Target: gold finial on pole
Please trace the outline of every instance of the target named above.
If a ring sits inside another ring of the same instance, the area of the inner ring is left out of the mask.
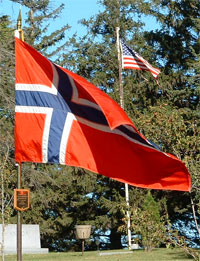
[[[17,30],[15,30],[15,36],[21,40],[24,41],[24,33],[22,29],[22,20],[21,7],[20,9],[17,21]]]
[[[22,21],[21,8],[20,9],[17,21],[17,30],[22,30]]]

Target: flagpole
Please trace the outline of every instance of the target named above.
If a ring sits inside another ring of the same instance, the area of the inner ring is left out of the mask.
[[[17,261],[22,261],[22,212],[18,210],[17,211]],[[15,30],[15,36],[23,41],[24,41],[24,35],[23,31],[21,27],[22,27],[22,23],[21,8],[20,9],[17,21],[17,30]],[[18,170],[17,187],[19,189],[23,188],[22,187],[22,167],[21,163],[19,163],[17,164]]]
[[[17,213],[17,261],[22,261],[22,212],[18,210]],[[20,189],[22,188],[22,182],[21,167],[21,163],[17,164],[18,166],[18,173],[17,188]]]
[[[119,83],[120,101],[120,105],[123,110],[124,108],[124,96],[123,89],[122,76],[122,72],[121,55],[120,49],[119,32],[120,28],[118,27],[116,27],[116,32],[117,40],[116,45],[117,43],[118,60],[119,76]],[[131,249],[131,241],[130,218],[129,207],[130,209],[129,200],[129,196],[128,185],[129,184],[125,183],[125,194],[127,209],[126,213],[127,217],[127,223],[128,241],[128,248]]]

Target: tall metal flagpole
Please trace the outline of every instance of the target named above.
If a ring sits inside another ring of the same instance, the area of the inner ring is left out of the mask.
[[[17,261],[22,261],[22,212],[18,210],[17,213]],[[21,10],[20,8],[19,15],[17,21],[17,30],[15,30],[15,36],[23,41],[24,41],[24,36],[23,31],[21,27],[22,27],[22,21]],[[22,168],[21,163],[19,163],[17,164],[18,170],[17,187],[19,189],[23,188],[22,187]]]
[[[18,210],[17,213],[17,261],[22,261],[22,212]],[[22,188],[22,181],[21,168],[21,164],[22,163],[18,164],[18,175],[17,188],[20,189]]]
[[[116,27],[116,32],[117,40],[116,45],[117,43],[118,61],[119,67],[118,65],[119,71],[119,82],[120,100],[120,105],[123,110],[124,108],[124,95],[123,91],[122,76],[122,72],[121,55],[120,49],[119,32],[120,28],[118,27]],[[128,241],[128,248],[131,249],[131,237],[130,222],[130,218],[129,207],[130,209],[129,200],[129,196],[128,185],[129,184],[125,183],[125,194],[127,209],[127,213],[126,211],[127,217],[127,223]]]

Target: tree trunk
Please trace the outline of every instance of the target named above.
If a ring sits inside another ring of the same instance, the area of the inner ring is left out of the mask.
[[[122,249],[121,236],[121,235],[118,231],[117,233],[117,229],[111,229],[110,239],[111,245],[111,249]]]
[[[196,215],[195,210],[194,203],[192,198],[190,195],[192,210],[194,219],[196,227],[197,230],[199,235],[200,235],[200,229],[198,224]]]

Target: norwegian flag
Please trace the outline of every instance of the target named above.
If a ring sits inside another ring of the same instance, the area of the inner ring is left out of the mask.
[[[191,184],[190,176],[184,164],[176,158],[159,151],[140,134],[120,106],[107,95],[96,87],[81,77],[51,62],[27,44],[16,38],[16,97],[15,120],[15,158],[17,162],[57,163],[81,167],[131,185],[146,188],[180,190],[186,191],[190,190]]]
[[[122,68],[127,69],[134,69],[141,70],[150,71],[155,79],[157,79],[158,75],[160,72],[160,70],[159,69],[152,66],[135,51],[128,46],[122,41],[121,40],[122,58]]]

